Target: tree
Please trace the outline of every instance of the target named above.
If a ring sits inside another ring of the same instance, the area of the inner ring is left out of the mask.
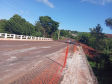
[[[65,37],[69,36],[69,32],[63,29],[61,31],[60,29],[60,34],[61,36],[65,36]]]
[[[90,31],[91,36],[95,37],[95,41],[94,39],[95,43],[94,41],[96,48],[95,47],[96,50],[96,54],[95,59],[97,57],[97,53],[100,48],[101,45],[100,44],[105,37],[106,37],[104,33],[102,33],[103,28],[101,28],[100,24],[97,24],[96,28],[92,28],[94,29],[90,28],[91,33]]]
[[[46,33],[46,30],[49,30],[49,26],[51,25],[51,17],[47,16],[40,16],[39,19],[41,24],[44,28],[44,37]]]
[[[5,28],[7,20],[5,19],[1,19],[0,22],[0,33],[5,33]]]
[[[109,18],[105,20],[106,24],[106,26],[109,26],[111,30],[112,28],[112,18]]]
[[[54,40],[58,40],[58,30],[54,32],[53,37]],[[59,36],[59,39],[61,39],[61,36]]]
[[[35,31],[37,32],[41,32],[41,34],[44,34],[44,29],[40,22],[41,21],[35,21]]]
[[[79,32],[75,31],[71,31],[72,34],[77,34]]]
[[[59,23],[52,20],[51,17],[47,16],[40,16],[39,18],[40,22],[44,29],[44,36],[47,36],[47,34],[51,34],[56,31],[58,26],[59,26]]]
[[[82,35],[81,33],[81,36],[79,40],[80,42],[85,44],[88,45],[89,45],[90,33],[85,33],[85,31]]]
[[[51,38],[53,35],[53,33],[57,31],[59,26],[59,23],[55,21],[52,20],[51,31]]]
[[[23,18],[20,18],[22,17],[16,14],[14,16],[9,19],[6,23],[5,30],[7,33],[21,34],[24,35],[22,34],[27,35],[36,35],[34,34],[35,32],[35,28],[32,24],[28,22]]]

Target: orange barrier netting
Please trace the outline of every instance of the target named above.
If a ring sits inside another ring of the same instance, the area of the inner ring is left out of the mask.
[[[58,57],[56,61],[55,61],[48,67],[40,74],[28,84],[57,84],[58,81],[63,70],[63,68],[65,68],[67,58],[68,52],[68,46],[66,50],[66,55],[62,56],[64,55]]]
[[[77,44],[79,43],[76,43],[74,47],[74,52],[78,53],[76,51]]]

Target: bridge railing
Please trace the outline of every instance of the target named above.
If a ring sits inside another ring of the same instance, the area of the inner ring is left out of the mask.
[[[51,38],[39,37],[31,36],[23,35],[11,34],[4,33],[0,33],[0,38],[7,38],[20,39],[25,39],[38,40],[54,40]]]

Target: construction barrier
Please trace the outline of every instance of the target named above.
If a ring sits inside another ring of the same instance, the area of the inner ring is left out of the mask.
[[[56,61],[55,61],[50,65],[48,66],[50,67],[48,67],[34,79],[28,84],[57,84],[59,79],[60,79],[60,77],[63,71],[63,67],[64,69],[66,65],[66,63],[68,52],[68,47],[67,45],[66,54],[58,57]]]
[[[61,84],[98,84],[97,78],[95,76],[89,63],[84,52],[83,51],[81,44],[79,44],[78,42],[77,47],[75,45],[74,50],[75,48],[80,49],[76,51],[79,51],[81,53],[74,53],[73,58],[72,56],[72,60],[69,66],[68,65],[68,69],[67,69],[65,74],[64,75],[63,82],[62,80]]]
[[[77,43],[78,45],[77,41],[74,47],[74,52],[78,53],[77,52],[76,49],[77,47]]]

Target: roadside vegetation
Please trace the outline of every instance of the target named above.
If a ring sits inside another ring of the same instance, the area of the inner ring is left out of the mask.
[[[30,23],[20,16],[16,14],[14,16],[13,14],[13,18],[12,16],[9,20],[3,19],[0,20],[0,33],[8,33],[12,34],[27,35],[32,36],[43,37],[47,37],[54,38],[54,39],[58,38],[57,33],[58,35],[57,29],[58,31],[59,23],[53,20],[52,19],[51,17],[47,16],[41,16],[39,17],[39,21],[35,21],[35,24],[34,25]]]
[[[76,39],[77,38],[77,36],[74,36],[74,35],[79,35],[82,34],[83,32],[78,32],[78,31],[70,31],[70,30],[64,30],[64,29],[62,29],[60,30],[60,35],[68,38]],[[73,35],[73,34],[75,34]]]
[[[94,59],[90,58],[91,57],[87,55],[88,61],[90,64],[92,68],[94,73],[96,76],[98,80],[99,84],[112,84],[112,36],[111,38],[107,38],[107,37],[103,32],[102,34],[103,28],[101,28],[100,24],[97,24],[96,28],[89,28],[90,32],[88,33],[83,33],[79,35],[75,38],[77,41],[87,45],[95,49],[96,51],[96,53],[94,53]],[[108,18],[110,19],[106,19],[106,21],[105,19],[106,25],[110,27],[111,30],[112,28],[112,19]]]
[[[59,26],[59,22],[57,22],[53,20],[52,19],[51,17],[47,16],[41,16],[39,17],[39,21],[35,21],[35,23],[33,24],[30,23],[23,18],[17,14],[16,14],[12,16],[9,20],[3,19],[0,20],[0,33],[6,33],[13,34],[26,35],[40,37],[49,37],[55,39],[53,40],[58,40],[58,36],[59,32],[58,28]],[[63,39],[61,36],[74,39],[76,38],[71,34],[75,34],[79,35],[83,33],[84,32],[80,32],[67,30],[62,29],[61,31],[60,29],[60,34],[59,38],[62,39]]]

